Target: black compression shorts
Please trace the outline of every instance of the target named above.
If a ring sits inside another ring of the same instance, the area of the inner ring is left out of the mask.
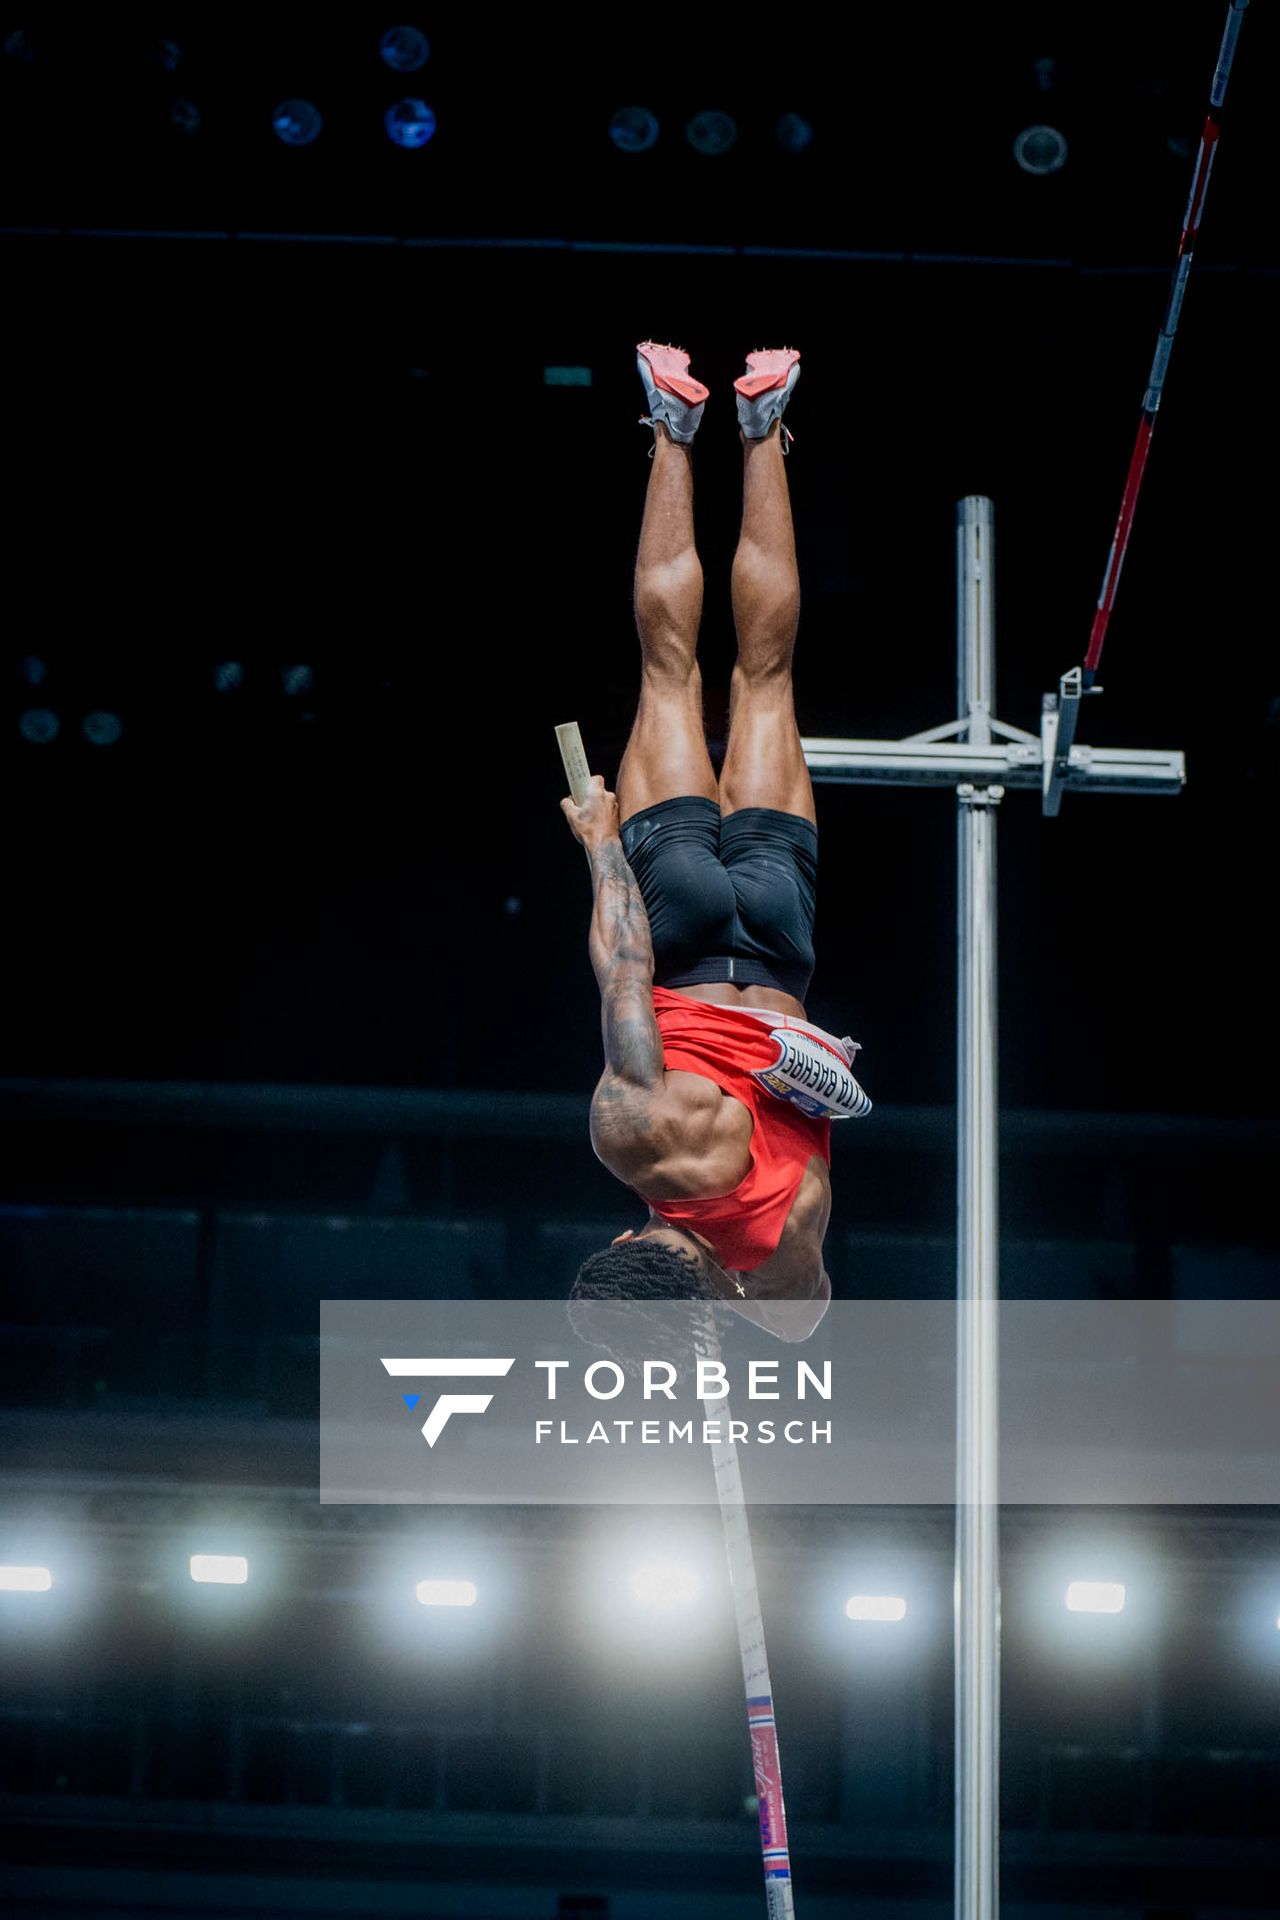
[[[620,827],[623,850],[639,885],[650,923],[657,986],[677,987],[721,981],[771,987],[804,1001],[814,969],[813,932],[816,900],[817,828],[801,816],[763,807],[743,808],[723,818],[716,802],[696,795],[665,800],[631,817]]]

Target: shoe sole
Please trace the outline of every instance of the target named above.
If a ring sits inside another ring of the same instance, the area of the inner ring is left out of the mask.
[[[705,401],[709,396],[709,389],[686,372],[690,358],[683,350],[650,342],[638,343],[637,350],[646,360],[652,373],[654,384],[659,390],[673,393],[687,404],[693,406]]]
[[[735,391],[752,400],[772,389],[785,387],[791,369],[800,361],[799,351],[791,349],[755,351],[747,356],[748,372],[734,382]]]

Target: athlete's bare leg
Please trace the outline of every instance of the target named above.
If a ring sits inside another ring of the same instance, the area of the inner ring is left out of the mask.
[[[618,775],[619,810],[623,820],[664,799],[687,795],[717,799],[717,784],[705,742],[696,644],[702,609],[703,578],[694,538],[691,448],[672,441],[664,425],[657,425],[635,574],[634,604],[642,655],[640,697],[634,725]]]
[[[779,427],[776,423],[764,439],[744,440],[744,497],[742,527],[732,570],[732,602],[739,649],[731,684],[729,741],[719,782],[722,815],[753,806],[776,808],[815,821],[814,797],[795,719],[791,667],[800,606],[800,591],[788,483]]]

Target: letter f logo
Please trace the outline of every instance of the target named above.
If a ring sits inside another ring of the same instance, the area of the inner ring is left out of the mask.
[[[504,1359],[384,1358],[381,1362],[389,1374],[396,1377],[429,1378],[504,1378],[514,1363],[514,1357]],[[445,1393],[437,1399],[421,1429],[428,1446],[433,1447],[453,1413],[482,1414],[492,1402],[492,1394]]]

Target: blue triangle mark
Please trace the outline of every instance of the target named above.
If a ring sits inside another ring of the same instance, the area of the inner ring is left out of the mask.
[[[412,1411],[419,1403],[420,1395],[406,1393],[401,1396],[409,1410]]]

